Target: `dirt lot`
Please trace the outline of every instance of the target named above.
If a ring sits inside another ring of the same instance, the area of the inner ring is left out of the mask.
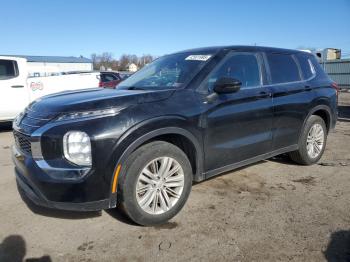
[[[325,154],[318,165],[307,167],[295,165],[283,156],[258,163],[195,185],[189,200],[183,211],[165,226],[147,228],[133,225],[115,210],[104,212],[75,213],[51,210],[24,203],[17,192],[10,154],[10,146],[13,141],[9,128],[3,127],[0,136],[0,261],[20,261],[24,258],[36,261],[189,261],[350,261],[350,110],[350,93],[341,93],[340,119],[335,130],[330,134]]]

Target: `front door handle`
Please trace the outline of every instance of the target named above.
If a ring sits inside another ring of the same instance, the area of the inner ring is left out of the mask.
[[[11,86],[11,88],[24,88],[24,86],[22,85],[15,85]]]

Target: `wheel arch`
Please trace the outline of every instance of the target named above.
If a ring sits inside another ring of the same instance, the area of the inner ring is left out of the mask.
[[[315,115],[320,116],[325,122],[327,130],[327,134],[329,131],[331,126],[332,120],[332,116],[330,107],[326,105],[318,105],[310,109],[303,122],[303,123],[302,127],[299,132],[298,145],[301,137],[301,135],[305,127],[306,123],[310,116]]]
[[[123,165],[132,152],[141,146],[149,142],[157,140],[162,140],[171,143],[181,148],[189,158],[193,172],[193,181],[201,181],[204,179],[203,174],[203,152],[200,141],[193,133],[186,129],[179,126],[179,123],[183,122],[184,119],[180,118],[174,118],[178,121],[173,121],[174,125],[162,126],[153,130],[150,130],[142,135],[135,136],[135,132],[144,126],[151,125],[157,120],[171,120],[168,118],[161,118],[154,119],[147,121],[147,124],[143,123],[134,127],[123,135],[119,140],[114,150],[118,150],[120,144],[131,138],[132,142],[127,144],[126,148],[118,157],[113,160],[114,164],[114,171],[110,181],[111,189],[111,207],[116,206],[117,191],[113,190],[113,185],[118,182],[116,177],[123,175],[125,171]],[[194,156],[188,153],[193,150]]]
[[[307,116],[304,120],[303,127],[303,129],[305,125],[308,118],[312,115],[316,115],[320,117],[324,120],[325,123],[327,128],[327,132],[329,132],[331,126],[332,120],[332,116],[330,107],[326,105],[320,105],[313,107],[310,111]]]

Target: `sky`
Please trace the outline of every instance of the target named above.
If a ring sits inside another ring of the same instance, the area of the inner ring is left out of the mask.
[[[209,1],[201,0],[134,0],[112,1],[72,0],[68,1],[50,0],[40,0],[24,1],[13,0],[1,2],[0,54],[79,56],[89,57],[93,53],[111,52],[116,58],[123,54],[151,54],[157,56],[191,48],[220,45],[255,45],[288,48],[324,48],[328,47],[341,48],[344,54],[350,54],[350,0],[215,0]]]

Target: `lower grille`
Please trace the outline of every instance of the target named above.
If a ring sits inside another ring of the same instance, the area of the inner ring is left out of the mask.
[[[16,145],[18,149],[22,151],[24,153],[29,154],[33,153],[31,151],[31,146],[30,137],[19,132],[15,131],[13,131],[15,142]]]

